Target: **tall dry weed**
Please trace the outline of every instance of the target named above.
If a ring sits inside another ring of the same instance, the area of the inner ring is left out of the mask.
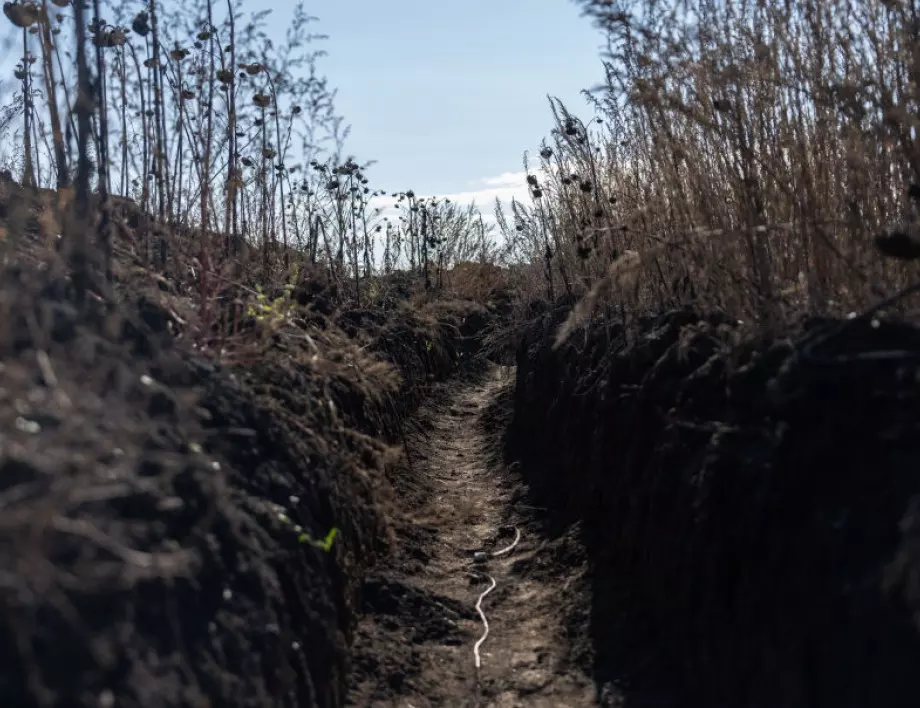
[[[808,0],[794,3],[771,0],[666,1],[579,0],[608,38],[605,82],[587,96],[595,116],[586,123],[557,101],[551,103],[555,127],[539,153],[539,165],[529,168],[531,203],[514,203],[502,218],[503,231],[536,261],[545,262],[545,286],[552,292],[560,281],[577,295],[592,292],[580,309],[592,306],[602,289],[615,299],[626,296],[606,272],[628,250],[644,255],[638,293],[641,307],[658,308],[689,301],[726,309],[741,317],[767,321],[797,313],[838,314],[862,307],[904,289],[920,275],[912,259],[916,257],[917,209],[920,204],[920,11],[916,2],[889,0]]]
[[[361,305],[373,296],[375,276],[407,268],[420,274],[431,288],[441,288],[444,273],[460,261],[492,257],[495,242],[477,210],[405,191],[389,197],[369,185],[368,165],[345,151],[349,128],[336,108],[336,91],[321,71],[323,39],[303,2],[293,6],[288,31],[280,38],[269,33],[267,9],[244,0],[145,1],[132,6],[101,0],[7,0],[3,11],[16,33],[22,55],[15,74],[19,84],[0,121],[7,138],[14,127],[21,164],[16,178],[44,203],[44,190],[61,196],[48,221],[63,224],[76,177],[77,207],[88,210],[92,191],[100,196],[64,245],[82,262],[97,252],[107,280],[113,280],[113,248],[118,247],[157,272],[181,273],[183,292],[198,299],[201,337],[208,341],[220,319],[219,302],[234,298],[226,292],[229,272],[240,297],[259,285],[270,291],[285,287],[287,274],[299,265],[330,280],[341,297]],[[112,244],[126,230],[114,205],[123,205],[126,197],[135,201],[134,238]],[[382,214],[386,206],[396,207],[393,219]]]

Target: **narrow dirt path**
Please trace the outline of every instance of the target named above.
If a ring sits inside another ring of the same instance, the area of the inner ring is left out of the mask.
[[[584,621],[577,610],[584,580],[571,537],[545,542],[515,475],[502,464],[499,446],[513,374],[509,368],[493,367],[484,376],[438,395],[419,419],[419,429],[410,436],[411,470],[406,470],[407,478],[419,481],[400,485],[400,508],[410,510],[399,524],[398,551],[392,567],[379,571],[364,587],[364,617],[355,642],[354,678],[349,695],[349,705],[427,708],[431,706],[557,707],[595,705],[595,687],[582,668],[586,665]],[[489,634],[476,608],[479,598]],[[481,667],[474,666],[477,641]]]

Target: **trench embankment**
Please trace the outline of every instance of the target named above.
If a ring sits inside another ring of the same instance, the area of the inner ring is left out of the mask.
[[[642,319],[630,326],[597,324],[554,350],[553,341],[566,311],[548,312],[531,327],[518,350],[514,416],[507,439],[538,504],[548,507],[557,528],[578,522],[592,562],[592,629],[597,683],[623,688],[636,705],[693,705],[731,708],[908,707],[920,696],[918,612],[920,608],[920,435],[920,330],[911,324],[870,318],[791,325],[783,336],[756,335],[724,316],[681,310]]]
[[[157,287],[139,286],[132,263],[115,263],[119,304],[113,309],[93,300],[77,307],[71,282],[54,267],[44,267],[27,258],[13,258],[0,272],[0,698],[0,704],[12,706],[173,706],[342,706],[363,575],[393,542],[385,504],[388,468],[399,457],[400,429],[431,383],[455,374],[490,313],[471,303],[325,316],[313,312],[276,331],[251,363],[227,368],[196,355],[176,334],[184,328],[182,291],[159,277]]]

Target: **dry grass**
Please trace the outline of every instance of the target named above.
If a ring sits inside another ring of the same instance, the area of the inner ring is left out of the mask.
[[[1,124],[19,126],[20,180],[86,201],[74,187],[82,169],[109,205],[112,193],[133,198],[140,209],[135,255],[152,269],[186,269],[197,294],[202,332],[213,334],[218,300],[253,298],[258,285],[277,294],[297,272],[322,272],[340,298],[373,305],[382,286],[378,276],[404,268],[417,274],[426,290],[482,291],[479,274],[464,282],[464,262],[519,264],[501,275],[521,296],[583,297],[572,326],[610,299],[628,310],[657,309],[688,301],[724,308],[740,318],[771,323],[796,313],[842,314],[892,296],[914,282],[920,181],[918,11],[915,3],[875,0],[720,2],[578,0],[610,38],[605,82],[589,95],[595,115],[585,123],[557,101],[551,103],[555,127],[528,171],[532,202],[507,205],[498,215],[505,242],[498,244],[476,211],[407,190],[387,195],[370,187],[365,166],[344,151],[347,128],[334,106],[334,92],[320,70],[315,20],[299,5],[284,43],[268,43],[261,13],[199,0],[191,6],[150,2],[134,17],[115,7],[112,24],[86,17],[85,74],[104,78],[88,92],[100,110],[86,111],[73,61],[74,39],[62,31],[73,8],[14,0],[5,14],[22,32],[21,88]],[[97,225],[107,267],[119,220],[105,215]],[[61,219],[41,219],[45,240],[54,241]],[[386,203],[399,210],[391,220],[381,215]]]
[[[920,103],[920,13],[917,3],[875,0],[716,2],[579,0],[610,38],[605,83],[589,97],[596,114],[587,124],[553,101],[556,128],[541,150],[538,169],[529,168],[532,204],[514,204],[503,215],[502,228],[518,250],[543,266],[544,287],[552,295],[614,289],[616,301],[653,309],[693,300],[763,322],[798,313],[841,314],[901,291],[917,278],[917,216],[920,205]],[[629,250],[641,254],[642,272],[625,287],[609,281],[608,268],[619,273],[622,255]]]
[[[390,195],[370,186],[365,164],[346,151],[347,126],[335,106],[335,91],[321,71],[322,39],[303,3],[296,5],[285,37],[269,37],[263,7],[238,0],[148,1],[133,9],[118,3],[75,4],[70,0],[9,0],[3,7],[7,19],[20,34],[21,60],[15,73],[20,85],[0,114],[0,131],[17,160],[12,179],[38,194],[27,213],[4,215],[6,229],[19,231],[23,220],[37,226],[44,243],[54,243],[69,221],[84,223],[93,214],[89,229],[71,228],[75,238],[61,240],[65,251],[85,251],[81,233],[95,231],[95,259],[110,281],[114,278],[112,248],[131,248],[131,256],[155,272],[183,273],[197,307],[202,347],[238,334],[214,330],[224,319],[220,304],[228,300],[252,302],[260,288],[275,299],[299,272],[328,281],[338,298],[362,306],[375,300],[376,276],[404,269],[420,275],[427,289],[440,290],[444,272],[462,260],[490,259],[496,248],[478,211],[408,190]],[[117,208],[127,197],[135,202],[133,236],[125,240]],[[397,209],[391,218],[382,213],[387,205]],[[94,191],[99,200],[84,211]]]

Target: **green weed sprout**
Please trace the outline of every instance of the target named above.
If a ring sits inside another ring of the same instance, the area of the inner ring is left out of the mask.
[[[265,323],[272,327],[279,325],[286,320],[294,308],[296,303],[291,297],[298,278],[298,269],[296,265],[292,268],[291,274],[283,289],[283,294],[271,300],[265,295],[260,284],[256,286],[256,303],[248,306],[247,315],[255,318],[257,322]]]
[[[303,529],[299,524],[295,524],[286,513],[280,511],[277,515],[278,520],[297,534],[298,543],[310,545],[326,552],[330,551],[335,539],[338,534],[338,528],[334,526],[331,528],[323,539],[318,539],[312,536]]]

